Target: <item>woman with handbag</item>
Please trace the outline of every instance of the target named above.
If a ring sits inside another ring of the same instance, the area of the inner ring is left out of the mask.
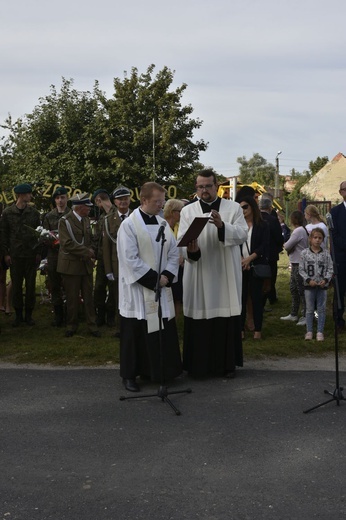
[[[262,295],[264,279],[271,274],[268,263],[269,251],[269,226],[262,218],[258,205],[254,198],[250,197],[243,197],[239,203],[243,210],[244,217],[248,225],[248,240],[241,246],[243,276],[242,297],[242,338],[245,334],[246,305],[249,295],[252,303],[254,324],[255,328],[253,337],[257,340],[261,339],[261,333],[263,318],[263,310]]]

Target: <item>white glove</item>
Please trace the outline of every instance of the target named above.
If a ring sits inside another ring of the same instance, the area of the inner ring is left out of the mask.
[[[110,273],[106,274],[106,276],[109,281],[113,281],[115,280],[114,275],[113,273]]]

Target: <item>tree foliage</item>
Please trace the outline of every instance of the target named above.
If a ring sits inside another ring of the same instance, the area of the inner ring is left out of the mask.
[[[193,109],[191,105],[182,105],[182,97],[187,85],[171,89],[175,73],[165,67],[154,76],[155,65],[151,65],[144,74],[139,74],[137,69],[133,68],[130,75],[124,74],[124,79],[114,78],[114,94],[108,99],[96,81],[92,92],[79,92],[73,86],[73,80],[62,79],[60,92],[52,85],[49,95],[40,99],[38,104],[31,113],[15,121],[9,116],[2,127],[7,129],[8,135],[2,142],[0,162],[3,187],[9,182],[11,186],[24,180],[38,185],[47,181],[77,187],[90,192],[100,186],[110,189],[121,183],[134,187],[153,179],[163,183],[175,181],[183,185],[195,171],[200,152],[206,150],[208,144],[202,140],[193,141],[193,132],[201,127],[202,121],[192,118]]]
[[[248,161],[245,156],[239,157],[238,156],[237,161],[240,165],[239,170],[241,184],[249,184],[255,182],[265,186],[269,186],[273,187],[275,183],[275,176],[276,170],[274,165],[270,163],[258,153],[254,153],[252,157]]]
[[[327,156],[321,157],[318,156],[315,160],[316,161],[310,161],[309,164],[309,169],[311,173],[311,175],[314,175],[320,171],[325,165],[329,160]]]

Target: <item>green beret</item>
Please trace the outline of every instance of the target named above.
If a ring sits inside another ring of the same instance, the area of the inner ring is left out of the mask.
[[[55,198],[61,195],[67,195],[68,191],[67,190],[64,186],[59,186],[54,192],[52,196],[53,200],[55,200]]]
[[[92,196],[92,200],[94,201],[97,196],[101,193],[105,193],[109,197],[108,191],[102,188],[98,189],[94,192]]]
[[[15,185],[14,192],[17,194],[23,194],[32,193],[32,187],[31,185],[27,183],[23,183],[16,186]]]

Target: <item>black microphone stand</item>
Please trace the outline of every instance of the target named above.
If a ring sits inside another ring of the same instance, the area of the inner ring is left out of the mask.
[[[332,397],[326,401],[304,411],[303,413],[308,413],[318,408],[334,401],[340,406],[340,401],[346,400],[346,399],[343,395],[343,387],[340,386],[339,379],[339,359],[338,336],[338,331],[337,320],[338,312],[341,308],[340,292],[339,291],[337,265],[335,259],[334,244],[332,235],[333,223],[327,219],[327,221],[330,233],[330,249],[333,262],[334,278],[333,282],[334,284],[333,307],[334,329],[335,358],[335,369],[336,385],[333,392],[324,389],[324,393]]]
[[[189,388],[184,390],[169,392],[165,382],[164,355],[164,350],[162,328],[162,317],[161,294],[162,289],[160,285],[161,270],[163,251],[164,243],[166,242],[164,229],[163,227],[160,234],[161,240],[161,246],[159,262],[158,273],[155,290],[155,301],[158,302],[159,335],[160,368],[160,385],[157,393],[131,396],[121,396],[119,400],[139,399],[143,398],[158,397],[164,402],[166,402],[174,411],[176,415],[181,415],[181,413],[168,397],[169,395],[185,393],[191,393],[193,389]]]

